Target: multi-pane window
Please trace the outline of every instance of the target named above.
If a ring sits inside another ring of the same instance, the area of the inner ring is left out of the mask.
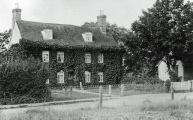
[[[103,72],[98,72],[99,80],[99,82],[103,82]]]
[[[85,42],[92,42],[92,33],[91,32],[87,32],[83,34],[82,35]]]
[[[103,63],[103,55],[104,54],[100,53],[98,55],[98,63]]]
[[[59,63],[63,63],[64,61],[64,52],[57,52],[57,62]]]
[[[48,40],[53,39],[53,31],[50,29],[46,29],[42,31],[42,33],[44,40]]]
[[[57,82],[60,83],[64,83],[64,72],[62,71],[58,72],[57,73]]]
[[[85,53],[85,63],[91,63],[91,53]]]
[[[49,62],[49,51],[43,51],[42,54],[42,58],[43,62]]]
[[[90,82],[91,77],[91,73],[89,71],[85,71],[85,82],[88,83]]]

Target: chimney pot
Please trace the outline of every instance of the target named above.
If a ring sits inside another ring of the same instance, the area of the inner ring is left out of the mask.
[[[104,11],[102,10],[100,10],[100,15],[104,15]]]
[[[16,9],[19,9],[19,3],[16,3],[15,6]]]

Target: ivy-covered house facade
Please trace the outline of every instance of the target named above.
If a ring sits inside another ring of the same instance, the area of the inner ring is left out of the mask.
[[[49,80],[49,84],[54,85],[79,85],[80,81],[84,85],[114,84],[119,83],[122,77],[122,57],[123,51],[115,41],[111,35],[106,33],[106,15],[100,14],[97,18],[97,27],[93,28],[81,27],[72,25],[60,24],[46,23],[27,21],[21,20],[21,10],[17,7],[12,11],[13,15],[13,31],[11,41],[10,40],[9,50],[13,49],[16,44],[20,47],[20,51],[25,51],[27,54],[27,56],[32,56],[36,59],[40,60],[49,66],[50,72]],[[16,58],[20,55],[14,55],[18,56],[13,59],[18,59]]]

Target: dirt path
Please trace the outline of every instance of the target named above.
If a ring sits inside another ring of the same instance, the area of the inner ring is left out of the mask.
[[[106,107],[115,107],[125,105],[139,105],[143,104],[144,101],[148,99],[152,102],[162,102],[166,101],[171,100],[171,95],[169,94],[144,94],[142,95],[134,95],[130,96],[120,97],[116,99],[114,99],[103,101],[103,106]],[[31,109],[48,110],[64,111],[66,110],[70,111],[75,109],[86,108],[93,108],[98,106],[98,102],[97,101],[95,102],[91,102],[79,103],[64,105],[59,105],[45,106],[41,107],[27,108],[9,109],[5,110],[1,110],[0,113],[2,115],[4,115],[4,117],[7,117],[12,114],[17,114],[21,112],[25,112],[27,110]],[[193,99],[193,92],[191,93],[175,93],[175,100],[188,99]]]

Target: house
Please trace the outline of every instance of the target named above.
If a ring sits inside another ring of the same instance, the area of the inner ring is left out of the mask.
[[[171,79],[170,78],[168,71],[167,65],[164,61],[160,61],[158,65],[157,64],[158,68],[158,75],[159,79],[160,79],[164,81]],[[181,80],[184,81],[184,68],[183,63],[179,60],[178,62],[177,60],[176,66],[176,70],[175,70],[178,75],[178,77],[181,77]]]
[[[49,77],[49,83],[53,85],[65,86],[66,85],[79,85],[80,81],[84,85],[116,84],[119,83],[122,77],[122,59],[123,51],[115,41],[113,37],[110,34],[106,33],[106,16],[102,12],[97,18],[97,27],[92,28],[75,26],[73,25],[61,24],[45,23],[29,21],[21,20],[21,10],[17,4],[16,7],[12,12],[13,14],[13,31],[9,47],[10,50],[14,48],[13,46],[20,46],[22,50],[29,54],[28,55],[40,60],[49,66],[51,73]],[[13,59],[17,59],[19,55],[13,55],[17,57]]]

